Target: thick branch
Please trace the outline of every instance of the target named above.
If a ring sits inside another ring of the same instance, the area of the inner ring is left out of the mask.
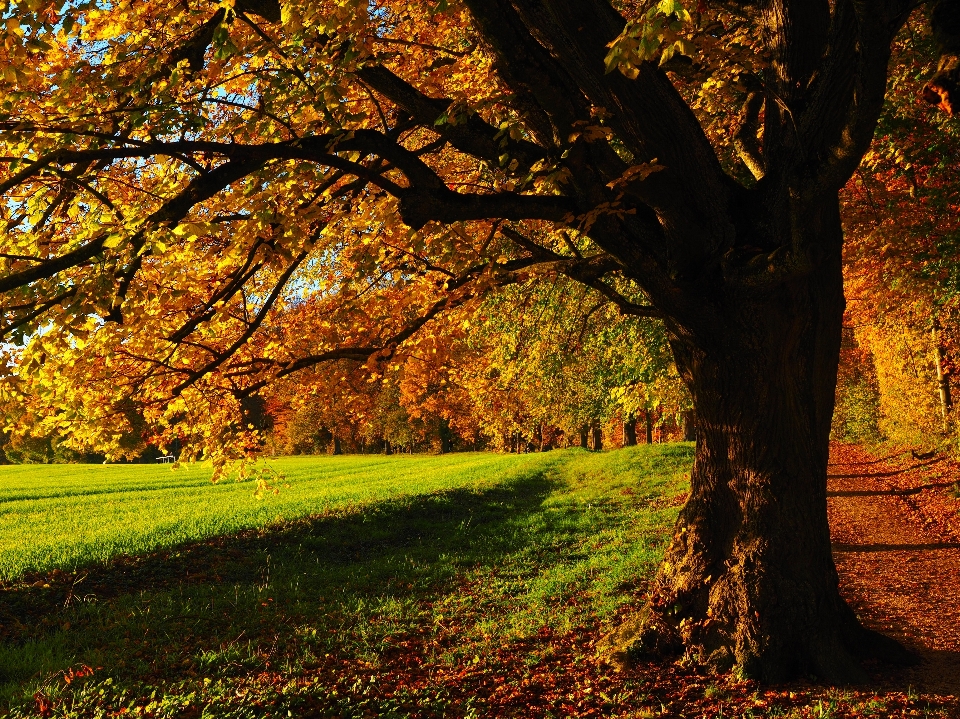
[[[514,94],[515,101],[521,114],[545,144],[562,147],[576,122],[590,120],[590,104],[566,70],[533,38],[514,8],[505,0],[467,0],[467,4],[484,41],[496,59],[497,72]]]
[[[893,0],[864,3],[853,0],[837,0],[833,15],[832,26],[825,58],[818,72],[818,77],[807,97],[802,115],[786,118],[790,124],[780,133],[787,138],[792,133],[800,139],[790,151],[794,154],[782,164],[787,167],[805,164],[814,180],[807,189],[815,191],[841,188],[856,169],[869,146],[883,106],[891,42],[912,9],[911,0]],[[768,156],[767,175],[772,170]]]
[[[757,180],[762,179],[765,173],[764,159],[757,136],[759,125],[759,115],[764,103],[764,94],[760,88],[749,92],[742,111],[742,121],[734,136],[734,146],[744,164]]]
[[[516,141],[508,136],[497,138],[502,133],[475,114],[470,114],[465,121],[458,119],[457,125],[449,122],[435,123],[452,105],[452,100],[430,98],[383,66],[371,66],[360,70],[357,74],[365,82],[411,115],[416,122],[437,132],[456,149],[495,165],[500,164],[500,158],[504,153],[517,160],[521,168],[527,168],[546,156],[545,150],[534,143],[522,140]]]
[[[423,190],[412,188],[400,192],[400,213],[404,223],[415,229],[421,229],[429,220],[446,223],[482,219],[506,219],[511,220],[536,219],[558,221],[572,221],[576,210],[569,198],[543,195],[525,195],[512,192],[503,192],[484,195],[476,194],[462,194],[445,189],[437,190]]]
[[[773,54],[771,87],[793,113],[801,109],[793,104],[805,94],[808,83],[820,65],[827,43],[831,22],[831,3],[827,0],[769,0],[762,4],[762,14],[766,26],[767,42]]]
[[[617,72],[605,74],[603,61],[609,44],[622,32],[625,21],[607,0],[539,0],[509,3],[505,0],[467,1],[485,37],[493,39],[497,51],[512,74],[522,77],[528,73],[516,51],[501,40],[505,27],[514,27],[518,18],[526,34],[518,39],[528,46],[545,48],[551,73],[543,81],[552,83],[549,91],[578,99],[587,98],[589,107],[602,108],[608,117],[607,122],[638,163],[656,159],[664,168],[633,188],[633,194],[655,210],[662,224],[672,253],[681,265],[696,263],[733,244],[734,229],[726,217],[726,198],[729,181],[695,116],[661,69],[650,63],[642,63],[634,81]],[[578,90],[573,95],[567,87],[571,81]],[[553,78],[569,78],[564,86]]]

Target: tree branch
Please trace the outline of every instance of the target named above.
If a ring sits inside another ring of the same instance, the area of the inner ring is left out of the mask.
[[[187,388],[217,368],[243,346],[260,326],[269,311],[273,306],[292,275],[308,255],[307,251],[302,251],[294,259],[284,272],[252,321],[236,341],[213,360],[194,372],[172,391],[172,396],[177,397]]]
[[[147,231],[157,225],[165,223],[175,224],[185,217],[195,205],[208,199],[229,185],[264,165],[261,160],[239,160],[225,163],[204,175],[193,179],[183,190],[147,218],[143,226],[130,238],[129,243],[138,252],[143,245]],[[103,233],[84,245],[53,259],[47,260],[29,269],[0,278],[0,293],[8,292],[41,279],[47,279],[67,269],[82,264],[102,252],[109,233]]]
[[[764,95],[762,89],[752,89],[748,94],[742,110],[742,120],[734,135],[734,146],[744,164],[757,180],[762,179],[765,173],[764,159],[757,136],[759,125],[759,115],[764,103]]]
[[[527,169],[537,161],[546,157],[546,151],[534,143],[522,140],[514,140],[507,135],[498,139],[502,133],[474,113],[463,119],[459,118],[456,124],[436,121],[452,106],[452,100],[430,98],[383,66],[379,65],[363,68],[357,72],[358,76],[371,87],[410,114],[416,122],[438,133],[454,147],[459,150],[497,166],[503,153],[518,161],[520,168]]]
[[[891,42],[913,7],[911,0],[877,0],[871,4],[855,0],[837,0],[825,57],[817,73],[817,78],[804,101],[805,107],[801,116],[790,118],[800,142],[787,164],[793,168],[805,163],[814,181],[809,184],[808,191],[842,187],[856,169],[869,146],[883,106]],[[770,174],[769,158],[766,172]]]
[[[78,290],[74,287],[52,298],[41,303],[25,315],[16,319],[11,321],[11,323],[0,328],[0,340],[12,332],[41,316],[45,312],[52,307],[56,306],[64,300],[75,296]]]
[[[650,63],[642,63],[634,81],[617,72],[605,74],[603,61],[608,46],[622,31],[626,22],[607,0],[536,0],[511,3],[505,0],[466,0],[480,30],[494,46],[508,72],[517,77],[529,77],[529,70],[523,64],[525,57],[506,44],[508,27],[516,43],[544,49],[546,58],[538,58],[539,65],[546,68],[539,82],[550,87],[530,90],[547,101],[560,94],[574,104],[574,121],[592,122],[590,109],[603,108],[609,126],[639,164],[656,159],[665,169],[632,186],[632,194],[654,209],[663,224],[670,251],[682,263],[698,263],[733,244],[735,232],[726,215],[729,181],[694,114],[661,69]]]
[[[641,305],[632,302],[600,279],[606,274],[623,268],[613,257],[606,254],[584,257],[580,256],[573,258],[564,257],[536,243],[510,227],[503,227],[500,232],[541,261],[537,266],[538,271],[552,272],[566,276],[596,290],[608,300],[617,306],[623,314],[627,314],[635,316],[663,318],[662,313],[654,307]]]
[[[572,221],[576,213],[576,208],[569,198],[551,195],[526,195],[513,192],[505,192],[486,194],[462,194],[447,189],[431,190],[422,190],[418,188],[411,188],[399,192],[400,202],[399,207],[402,220],[410,227],[420,230],[428,221],[448,222],[484,219],[503,219],[512,220],[535,219],[558,221]]]

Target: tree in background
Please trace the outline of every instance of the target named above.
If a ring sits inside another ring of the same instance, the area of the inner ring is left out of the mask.
[[[482,423],[482,429],[492,437],[509,437],[517,434],[527,442],[545,431],[557,430],[567,443],[580,443],[579,435],[616,424],[642,407],[665,405],[678,408],[688,398],[676,372],[662,324],[649,319],[625,316],[596,291],[559,276],[552,281],[514,285],[486,300],[470,321],[477,329],[466,339],[473,359],[458,368],[458,381],[475,403],[473,411]],[[625,297],[638,294],[638,288],[620,287]]]
[[[861,657],[906,658],[899,645],[863,628],[839,594],[826,517],[826,467],[844,309],[839,194],[867,151],[883,106],[891,46],[914,6],[912,0],[777,0],[698,3],[695,13],[674,0],[613,5],[603,0],[301,3],[245,0],[217,7],[164,0],[109,5],[32,0],[9,5],[2,46],[3,245],[1,333],[26,345],[7,353],[8,392],[36,401],[46,420],[116,453],[125,403],[134,397],[151,427],[192,437],[189,452],[212,454],[219,474],[231,453],[256,452],[260,441],[243,417],[242,400],[306,369],[337,360],[394,366],[436,330],[438,316],[546,271],[590,285],[626,314],[662,318],[679,374],[693,397],[699,438],[690,494],[643,613],[607,642],[613,660],[685,652],[712,667],[774,681],[809,672],[838,683],[862,679]],[[960,23],[956,0],[939,0],[932,13],[941,59],[923,92],[949,114],[957,107]],[[617,290],[621,280],[637,284],[646,299],[639,304]]]

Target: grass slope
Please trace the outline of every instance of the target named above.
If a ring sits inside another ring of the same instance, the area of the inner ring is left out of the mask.
[[[283,716],[305,710],[329,716],[362,716],[371,709],[373,682],[397,662],[435,668],[440,677],[468,666],[476,670],[508,647],[516,647],[525,668],[548,660],[555,650],[535,640],[546,635],[568,636],[611,619],[654,568],[678,502],[667,499],[683,491],[692,449],[684,444],[596,454],[575,450],[517,457],[477,454],[432,458],[321,458],[285,461],[283,468],[292,486],[262,501],[250,499],[251,485],[208,485],[201,476],[160,474],[153,468],[43,468],[4,478],[5,507],[18,506],[16,519],[3,525],[3,569],[8,578],[26,567],[53,570],[35,581],[8,582],[0,602],[0,621],[10,628],[0,649],[1,697],[16,717],[56,707],[57,715],[88,716],[125,707],[149,716],[191,716],[194,709],[210,717]],[[422,715],[469,712],[462,699],[440,679],[375,698],[379,714],[404,717],[409,706]],[[120,552],[140,552],[160,547],[167,550],[97,563]],[[68,682],[84,665],[96,669],[93,678]],[[183,544],[224,531],[234,536]],[[286,522],[265,527],[279,513]],[[17,499],[28,486],[34,499]],[[90,470],[89,479],[70,470]]]

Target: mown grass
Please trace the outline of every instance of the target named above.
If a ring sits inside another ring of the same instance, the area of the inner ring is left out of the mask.
[[[0,474],[0,570],[9,581],[0,596],[0,622],[7,623],[0,649],[0,702],[12,715],[107,716],[126,709],[130,715],[203,717],[321,716],[492,716],[482,697],[497,696],[503,686],[521,687],[593,665],[587,640],[637,598],[658,560],[685,486],[693,449],[688,445],[663,445],[595,454],[574,450],[516,457],[474,454],[437,457],[287,459],[280,465],[290,486],[262,500],[252,499],[250,484],[210,485],[204,476],[149,467],[16,468]],[[539,716],[569,700],[537,688]],[[588,676],[583,697],[613,705],[626,701],[626,694],[597,699]],[[27,569],[47,572],[29,582],[18,579]],[[489,689],[460,691],[467,679]],[[93,677],[76,678],[81,667],[93,667]]]
[[[279,476],[272,478],[280,493],[254,497],[254,481],[210,483],[211,471],[202,465],[186,465],[173,471],[169,465],[38,465],[0,466],[0,579],[10,579],[31,571],[72,569],[125,554],[140,554],[189,542],[302,517],[362,507],[392,499],[447,490],[491,486],[518,473],[523,475],[538,471],[559,460],[555,455],[506,455],[471,453],[442,456],[362,456],[281,458],[264,464]]]

